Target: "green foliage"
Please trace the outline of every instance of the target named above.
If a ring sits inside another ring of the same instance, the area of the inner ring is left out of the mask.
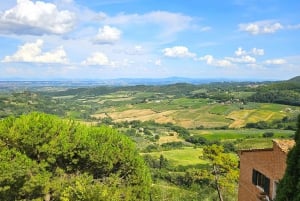
[[[176,186],[172,184],[164,182],[159,181],[158,183],[153,185],[151,193],[151,201],[215,201],[217,197],[216,193],[214,193],[212,188],[210,186],[204,185],[200,186],[200,185],[189,186],[191,187],[187,188],[180,186]],[[230,200],[234,201],[235,199]]]
[[[182,148],[184,146],[183,142],[179,141],[180,142],[169,142],[161,144],[162,149],[164,150],[168,150]]]
[[[265,134],[264,132],[262,136],[265,138],[269,138],[274,136],[274,133],[272,132],[265,132]]]
[[[23,115],[18,118],[11,117],[1,120],[0,125],[0,173],[0,200],[65,200],[142,200],[149,200],[150,178],[149,172],[142,159],[137,152],[133,143],[127,138],[117,133],[118,132],[106,126],[98,127],[88,127],[69,120],[62,120],[54,116],[38,113],[32,113],[28,115]]]
[[[205,173],[202,173],[202,176],[206,174],[208,178],[211,182],[212,186],[218,191],[219,195],[223,194],[226,195],[232,195],[236,194],[236,190],[235,187],[238,180],[238,173],[239,175],[238,166],[238,161],[236,157],[231,154],[225,153],[223,147],[218,145],[212,145],[210,146],[206,146],[203,150],[203,155],[202,157],[210,161],[211,165],[211,170],[207,170],[209,172]],[[226,199],[227,201],[226,197],[222,196]]]
[[[298,130],[296,131],[295,138],[296,144],[292,150],[288,153],[287,162],[287,166],[284,177],[282,179],[279,184],[277,191],[276,201],[299,201],[300,199],[300,146],[300,115],[298,118]]]
[[[208,144],[208,140],[204,137],[197,135],[193,136],[191,136],[187,138],[186,137],[186,141],[197,145],[206,145]]]
[[[227,153],[234,152],[232,153],[236,152],[236,149],[234,143],[230,142],[224,142],[223,145],[225,154],[226,153]]]
[[[298,82],[278,82],[280,83],[276,83],[261,87],[257,90],[258,91],[247,99],[250,101],[256,102],[275,103],[299,106],[300,104],[300,83]]]
[[[169,125],[170,129],[171,129],[179,134],[181,137],[186,138],[190,136],[190,134],[188,130],[186,128],[179,126],[171,124]]]

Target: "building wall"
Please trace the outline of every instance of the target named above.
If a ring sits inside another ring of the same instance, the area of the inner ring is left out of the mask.
[[[252,173],[254,169],[258,171],[270,179],[270,198],[273,198],[274,186],[274,182],[280,180],[283,176],[285,171],[286,165],[286,159],[287,155],[274,143],[272,149],[242,151],[238,154],[240,155],[240,173],[239,184],[238,201],[257,201],[259,200],[257,196],[260,192],[259,188],[252,184]]]

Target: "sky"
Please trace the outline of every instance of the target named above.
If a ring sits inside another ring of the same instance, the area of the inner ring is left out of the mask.
[[[12,80],[16,79],[33,80],[77,79],[149,78],[183,77],[204,79],[217,78],[248,80],[284,80],[300,75],[300,0],[211,0],[207,1],[197,0],[159,0],[44,0],[7,0],[0,3],[0,80]]]

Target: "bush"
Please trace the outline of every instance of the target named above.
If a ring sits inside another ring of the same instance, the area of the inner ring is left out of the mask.
[[[186,137],[186,141],[197,145],[206,145],[208,144],[208,140],[205,138],[201,136],[191,136],[187,138]]]
[[[274,133],[272,132],[265,132],[265,134],[264,132],[262,136],[265,138],[270,138],[274,136]]]
[[[185,145],[181,142],[167,142],[169,143],[165,143],[161,144],[161,147],[165,150],[175,149],[177,148],[181,148]]]
[[[235,152],[236,150],[235,145],[231,142],[226,142],[223,144],[224,150],[225,153]]]

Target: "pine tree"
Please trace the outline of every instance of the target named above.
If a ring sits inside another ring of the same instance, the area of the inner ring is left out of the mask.
[[[293,148],[288,154],[287,161],[287,166],[285,174],[282,180],[280,181],[277,192],[276,201],[299,201],[300,199],[300,115],[298,118],[298,128],[295,134],[295,140],[296,144]]]
[[[96,201],[113,201],[117,200],[128,201],[140,201],[149,200],[150,188],[151,180],[149,171],[142,158],[138,153],[134,144],[131,140],[123,135],[120,135],[117,131],[106,126],[96,127],[88,127],[71,120],[62,120],[57,117],[40,113],[32,113],[27,115],[23,115],[17,118],[11,117],[0,120],[0,200],[12,201],[21,200],[58,200],[69,201],[73,200]]]

